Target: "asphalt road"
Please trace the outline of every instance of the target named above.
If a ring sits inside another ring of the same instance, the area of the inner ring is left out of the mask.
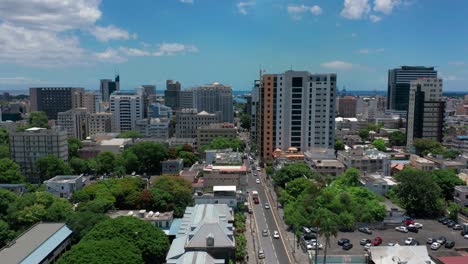
[[[266,185],[263,181],[262,173],[258,171],[255,171],[248,174],[248,186],[250,200],[254,214],[255,225],[259,246],[265,253],[265,258],[263,262],[268,264],[273,263],[281,264],[286,263],[291,263],[290,258],[285,248],[282,236],[278,239],[273,238],[273,231],[280,231],[280,230],[276,221],[283,221],[280,219],[276,219],[271,210],[276,210],[271,203],[266,194],[267,189]],[[258,204],[254,204],[251,196],[252,190],[258,190],[260,203]],[[268,236],[262,236],[262,230],[268,230]],[[271,209],[265,209],[265,204],[267,201],[270,205]],[[257,178],[262,180],[260,184],[255,183]],[[259,177],[253,176],[253,173],[257,173]],[[250,168],[253,167],[249,163]]]

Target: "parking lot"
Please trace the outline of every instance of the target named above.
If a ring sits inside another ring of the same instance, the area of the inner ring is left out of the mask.
[[[454,251],[456,247],[468,248],[468,239],[464,239],[459,230],[454,230],[440,223],[436,220],[429,220],[415,219],[415,222],[423,224],[423,228],[417,233],[410,232],[406,233],[396,232],[394,228],[383,230],[373,230],[372,236],[358,231],[350,232],[339,232],[336,238],[331,237],[330,242],[331,246],[328,250],[328,254],[333,255],[357,255],[365,253],[364,247],[359,244],[361,239],[366,238],[373,240],[376,236],[380,236],[383,241],[381,246],[385,246],[389,243],[397,243],[402,246],[406,244],[404,242],[409,236],[415,239],[422,245],[426,245],[430,254],[437,256],[440,255],[446,255],[448,251]],[[455,242],[454,248],[448,249],[443,246],[436,251],[430,249],[430,245],[425,242],[429,238],[438,238],[443,236],[450,240]],[[353,245],[353,248],[349,250],[343,250],[336,242],[341,238],[346,238],[350,240]],[[324,237],[319,240],[324,244]],[[323,255],[323,252],[318,253]]]

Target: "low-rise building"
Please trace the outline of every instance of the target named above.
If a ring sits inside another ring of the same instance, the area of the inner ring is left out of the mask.
[[[436,264],[432,260],[428,253],[426,245],[416,246],[401,246],[397,244],[393,246],[386,246],[370,247],[370,260],[374,263],[389,263],[402,264],[406,263],[411,264]]]
[[[237,207],[238,202],[243,200],[241,196],[237,191],[236,186],[213,186],[212,192],[195,192],[194,198],[195,204],[225,204],[234,209]]]
[[[205,159],[206,164],[227,165],[241,165],[242,163],[242,158],[243,154],[239,152],[235,152],[231,149],[224,149],[220,150],[206,150],[205,153],[206,158]]]
[[[52,178],[48,180],[44,181],[44,183],[47,187],[47,191],[61,198],[66,198],[68,199],[72,197],[73,193],[83,188],[85,184],[85,179],[80,175],[60,175]]]
[[[410,165],[417,169],[425,171],[431,171],[435,169],[436,167],[434,162],[425,158],[423,158],[417,155],[411,155],[410,158]]]
[[[379,151],[375,149],[370,149],[356,148],[338,152],[338,160],[344,164],[348,168],[354,167],[364,173],[374,173],[379,172],[383,175],[390,175],[390,159],[389,155],[383,152]]]
[[[336,159],[326,159],[322,160],[318,159],[313,159],[315,160],[310,160],[308,163],[311,169],[323,175],[339,176],[341,174],[345,171],[345,167],[344,164]]]
[[[179,175],[181,171],[184,167],[184,164],[183,159],[169,159],[171,160],[161,161],[162,174],[165,175]]]
[[[388,176],[384,176],[377,174],[370,174],[368,175],[364,175],[359,178],[360,182],[368,189],[380,195],[384,195],[391,189],[397,185],[397,183],[393,178],[393,177]]]
[[[183,109],[177,113],[176,118],[175,136],[178,138],[190,138],[197,139],[197,130],[199,127],[206,126],[210,124],[219,123],[221,118],[221,114],[219,112],[215,113],[209,113],[205,111],[198,113],[196,109]]]
[[[161,140],[165,140],[169,139],[170,135],[170,119],[166,118],[151,118],[149,119],[145,119],[137,120],[136,123],[136,131],[138,131],[146,137],[151,138],[159,139]]]
[[[454,196],[454,201],[459,204],[462,208],[464,208],[468,207],[468,186],[464,185],[466,186],[457,186],[455,187]]]
[[[97,113],[93,113],[89,115],[89,135],[92,136],[103,133],[108,133],[112,132],[112,127],[113,113],[99,112]]]
[[[245,192],[247,185],[247,166],[243,165],[208,165],[203,169],[204,188],[212,189],[215,186],[236,186],[237,189]]]
[[[231,139],[235,139],[237,136],[237,130],[232,123],[217,123],[204,126],[198,127],[197,132],[197,146],[199,147],[210,144],[215,138],[220,137]]]
[[[0,189],[4,189],[12,192],[19,196],[20,195],[22,195],[27,189],[25,184],[0,184]]]
[[[112,138],[114,139],[107,140],[103,140],[99,143],[98,147],[100,151],[107,151],[111,152],[115,154],[120,154],[125,148],[129,146],[133,143],[132,139],[128,138]]]
[[[120,216],[132,216],[143,220],[149,222],[155,226],[161,228],[166,234],[168,234],[174,219],[173,215],[173,211],[165,212],[161,212],[147,211],[144,209],[140,210],[134,209],[136,210],[112,210],[107,212],[107,215],[112,218],[116,218]]]
[[[304,153],[299,151],[298,150],[298,149],[294,147],[291,147],[286,150],[277,149],[272,153],[272,157],[274,160],[273,166],[275,170],[279,170],[280,169],[284,166],[290,164],[298,162],[303,162],[304,160]]]
[[[0,250],[0,262],[5,264],[14,263],[20,263],[24,264],[29,263],[39,263],[43,264],[54,263],[65,251],[71,247],[71,238],[72,230],[69,229],[65,223],[44,223],[40,222],[33,226]]]

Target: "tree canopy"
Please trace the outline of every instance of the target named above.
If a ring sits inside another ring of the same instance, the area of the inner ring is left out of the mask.
[[[17,183],[21,183],[25,182],[25,180],[24,176],[20,173],[20,169],[18,164],[7,158],[4,158],[0,159],[0,183],[10,183],[8,184]]]
[[[297,178],[305,178],[309,179],[312,178],[313,174],[308,165],[304,163],[293,163],[295,164],[286,165],[276,172],[273,178],[276,184],[283,187],[285,186],[285,184]]]
[[[28,121],[29,127],[33,127],[50,128],[50,127],[48,124],[48,118],[45,112],[41,111],[37,111],[29,113]]]
[[[245,129],[250,130],[251,122],[251,115],[247,114],[242,114],[240,118],[241,126],[241,127]]]
[[[335,145],[334,149],[337,151],[341,150],[345,150],[345,147],[343,141],[340,139],[336,139],[335,141]]]
[[[375,139],[372,143],[372,144],[377,150],[382,151],[386,151],[386,145],[384,140],[382,139]]]
[[[232,138],[218,137],[214,139],[213,139],[210,144],[200,147],[201,151],[209,150],[233,148],[231,149],[236,150],[243,151],[245,147],[245,143],[241,140],[237,138]]]
[[[82,149],[82,144],[80,140],[76,138],[68,138],[67,141],[68,141],[68,145],[69,157],[78,157],[78,151],[81,147]]]
[[[88,233],[92,230],[95,225],[99,223],[109,219],[108,215],[101,213],[95,213],[88,211],[82,212],[76,212],[68,216],[66,223],[69,228],[73,231],[72,236],[72,242],[77,243]]]
[[[158,143],[150,142],[141,142],[136,144],[135,144],[125,150],[122,156],[126,165],[127,172],[134,171],[138,173],[146,173],[151,175],[159,173],[161,169],[160,162],[168,158],[168,153],[167,148],[163,145]]]
[[[69,165],[63,160],[54,155],[46,155],[48,156],[43,156],[37,159],[35,163],[37,173],[40,178],[41,182],[49,179],[58,175],[71,175],[72,171]]]
[[[143,138],[144,136],[141,132],[137,131],[128,131],[120,133],[117,137],[120,138]]]
[[[396,131],[389,134],[389,142],[390,146],[405,146],[406,144],[406,135],[400,131]]]
[[[431,175],[434,182],[438,185],[441,190],[443,198],[448,201],[453,199],[453,194],[455,187],[456,186],[461,185],[465,185],[464,181],[459,178],[454,170],[448,169],[443,169],[441,170],[435,170],[431,171]]]
[[[434,140],[423,138],[414,139],[413,144],[416,150],[416,153],[421,156],[424,156],[430,153],[435,154],[441,154],[443,153],[445,148],[442,145],[442,144]]]
[[[184,179],[178,176],[161,176],[156,179],[151,190],[152,195],[153,199],[153,209],[161,212],[168,211],[174,211],[175,217],[181,217],[184,212],[186,207],[193,204],[193,199],[192,194],[191,183]]]

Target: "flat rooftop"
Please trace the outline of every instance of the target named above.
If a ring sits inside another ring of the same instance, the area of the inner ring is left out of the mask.
[[[316,167],[344,167],[344,166],[340,161],[331,159],[314,159],[313,161]]]
[[[57,176],[50,179],[45,182],[50,182],[67,183],[75,183],[77,179],[81,177],[80,175],[65,175],[61,176]]]

